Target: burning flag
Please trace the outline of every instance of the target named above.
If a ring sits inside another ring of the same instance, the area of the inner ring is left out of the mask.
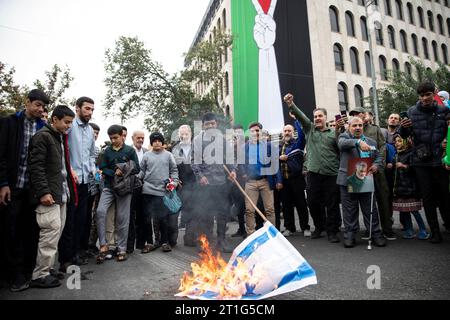
[[[227,264],[219,255],[213,255],[205,238],[201,239],[203,252],[199,255],[202,257],[200,264],[192,263],[192,274],[185,273],[181,281],[180,292],[175,296],[185,296],[192,299],[209,300],[232,299],[259,300],[296,290],[312,284],[317,284],[317,278],[314,270],[300,254],[272,224],[266,222],[263,227],[244,240],[234,251],[230,260]]]

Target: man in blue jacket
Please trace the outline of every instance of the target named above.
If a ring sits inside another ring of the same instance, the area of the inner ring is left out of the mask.
[[[274,197],[273,192],[276,186],[281,190],[281,177],[278,168],[277,153],[272,157],[271,145],[262,139],[262,126],[259,122],[254,122],[249,125],[251,137],[249,141],[245,144],[245,155],[246,159],[245,164],[242,168],[246,182],[245,187],[246,192],[255,205],[261,195],[265,211],[264,213],[268,221],[275,225]],[[255,231],[256,222],[255,221],[255,210],[249,201],[246,198],[246,227],[248,236]]]
[[[49,99],[43,91],[35,89],[29,92],[25,105],[25,110],[0,119],[0,205],[1,215],[5,215],[6,251],[1,256],[6,256],[10,274],[11,285],[10,290],[15,292],[24,290],[28,288],[35,262],[37,252],[38,236],[38,228],[34,212],[35,207],[31,202],[31,198],[27,160],[29,143],[33,135],[45,125],[41,118],[45,106],[49,103]]]

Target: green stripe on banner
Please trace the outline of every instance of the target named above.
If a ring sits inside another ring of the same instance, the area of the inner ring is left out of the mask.
[[[234,123],[243,125],[246,130],[249,123],[258,120],[258,81],[259,59],[259,50],[253,37],[253,32],[255,17],[257,13],[251,0],[231,0],[231,12],[233,43],[233,81],[234,103]]]

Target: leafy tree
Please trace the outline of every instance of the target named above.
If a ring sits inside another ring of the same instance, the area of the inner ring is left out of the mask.
[[[145,44],[136,37],[120,37],[115,44],[115,48],[106,50],[105,55],[105,83],[107,90],[105,101],[106,110],[105,116],[112,114],[120,117],[122,123],[131,118],[141,115],[145,115],[144,122],[149,131],[159,130],[169,135],[182,124],[193,125],[194,120],[201,119],[201,115],[207,111],[219,112],[219,110],[210,96],[202,97],[196,97],[191,87],[191,81],[183,74],[169,75],[160,64],[152,59],[151,50],[145,48]]]
[[[56,64],[50,70],[45,72],[45,81],[37,80],[34,82],[34,86],[39,89],[45,92],[49,96],[50,103],[48,107],[49,111],[53,110],[56,106],[61,104],[68,105],[75,105],[75,99],[71,97],[71,99],[64,97],[64,93],[69,89],[71,84],[74,79],[70,73],[70,69],[66,66],[62,68]]]
[[[15,67],[8,68],[5,64],[0,61],[0,116],[4,116],[14,112],[18,110],[23,106],[24,100],[23,92],[28,88],[25,87],[21,87],[14,82]]]
[[[15,69],[14,67],[8,68],[6,64],[0,62],[0,117],[20,110],[23,108],[27,95],[30,90],[28,86],[16,84],[14,79]],[[63,69],[56,64],[55,64],[50,71],[45,71],[45,80],[36,80],[34,83],[34,87],[42,90],[49,96],[50,102],[48,107],[49,111],[53,110],[58,104],[66,104],[70,105],[74,104],[74,99],[67,99],[64,95],[74,78],[70,74],[70,70],[67,66]]]
[[[387,119],[391,113],[398,113],[406,110],[417,102],[418,98],[416,90],[419,84],[425,81],[432,81],[441,90],[450,90],[450,72],[448,66],[440,64],[438,69],[434,71],[424,65],[421,61],[410,59],[413,71],[412,73],[389,70],[389,76],[390,82],[384,87],[377,89],[380,115],[380,124],[385,124]],[[373,108],[371,96],[367,98],[367,100]]]

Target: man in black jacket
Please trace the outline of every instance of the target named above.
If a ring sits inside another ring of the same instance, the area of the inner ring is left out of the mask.
[[[432,232],[431,239],[431,243],[438,243],[442,242],[442,238],[437,217],[437,205],[439,205],[444,222],[448,222],[448,194],[449,180],[448,171],[450,167],[443,166],[442,159],[442,152],[441,143],[445,138],[448,130],[447,121],[450,115],[449,108],[438,106],[434,99],[434,95],[435,87],[433,83],[423,83],[416,89],[419,96],[419,102],[408,110],[408,118],[404,118],[401,122],[400,135],[404,138],[411,137],[414,143],[412,166],[414,169],[421,194],[428,223]]]
[[[10,289],[15,292],[24,290],[28,288],[35,261],[37,242],[37,227],[35,217],[33,213],[34,208],[30,200],[30,188],[27,162],[28,154],[28,147],[32,136],[46,124],[41,119],[42,113],[49,100],[45,93],[36,89],[29,92],[25,105],[25,110],[0,119],[0,209],[5,218],[6,251],[1,256],[6,256],[12,283]]]
[[[57,287],[61,284],[57,278],[49,274],[54,262],[60,237],[65,224],[66,214],[66,203],[71,202],[76,203],[75,182],[71,173],[67,141],[67,130],[71,127],[75,113],[66,106],[57,106],[52,113],[51,125],[47,125],[34,135],[30,144],[28,161],[33,198],[37,200],[39,204],[36,209],[36,217],[40,230],[37,259],[30,286],[41,288]]]

